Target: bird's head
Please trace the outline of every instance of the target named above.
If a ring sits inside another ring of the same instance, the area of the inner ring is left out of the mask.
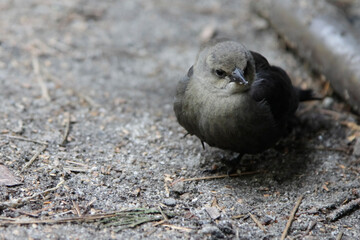
[[[255,78],[255,65],[254,60],[250,52],[240,43],[232,41],[223,41],[207,47],[201,50],[194,68],[199,70],[199,72],[194,74],[199,74],[201,79],[205,80],[204,84],[209,84],[213,87],[226,90],[231,93],[235,93],[247,91],[251,86]]]

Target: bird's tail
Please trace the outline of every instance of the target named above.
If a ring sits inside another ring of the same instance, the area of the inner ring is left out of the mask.
[[[300,102],[305,101],[317,100],[321,100],[324,98],[315,95],[313,91],[314,90],[309,89],[305,90],[299,89],[301,88],[296,88],[296,89],[298,96]]]

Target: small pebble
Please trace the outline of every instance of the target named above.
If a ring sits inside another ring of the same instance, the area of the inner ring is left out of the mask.
[[[256,30],[263,30],[269,28],[269,25],[267,21],[262,18],[258,17],[256,18],[254,18],[252,22],[253,25]]]
[[[206,212],[207,212],[212,219],[216,219],[220,217],[221,215],[219,211],[216,207],[205,207]]]
[[[173,198],[168,198],[164,199],[164,204],[168,206],[175,206],[176,204],[176,200]]]
[[[213,38],[216,34],[216,27],[213,25],[209,25],[202,29],[202,30],[200,34],[200,41],[203,42],[207,42]]]
[[[172,191],[177,193],[179,194],[183,194],[184,192],[184,182],[180,181],[176,183],[172,186],[171,191],[172,189]]]
[[[324,108],[331,108],[334,102],[334,99],[330,97],[326,97],[323,101],[322,104]]]

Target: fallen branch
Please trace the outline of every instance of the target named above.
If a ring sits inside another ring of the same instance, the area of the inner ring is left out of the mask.
[[[360,198],[358,199],[353,200],[337,209],[327,216],[327,220],[332,222],[337,220],[342,217],[359,208],[360,206]]]

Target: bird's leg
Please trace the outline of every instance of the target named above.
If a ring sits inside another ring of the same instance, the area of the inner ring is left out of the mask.
[[[238,171],[241,164],[241,159],[244,154],[241,154],[241,152],[238,156],[227,159],[223,158],[222,161],[226,166],[228,169],[227,173],[228,175],[236,173]]]
[[[203,148],[204,151],[205,149],[204,141],[200,140]]]
[[[200,139],[203,149],[205,150],[205,148],[204,141]],[[184,138],[188,136],[189,135],[193,135],[188,132],[181,138]]]
[[[185,134],[184,135],[182,138],[184,138],[188,136],[189,135],[191,134],[188,132]]]

